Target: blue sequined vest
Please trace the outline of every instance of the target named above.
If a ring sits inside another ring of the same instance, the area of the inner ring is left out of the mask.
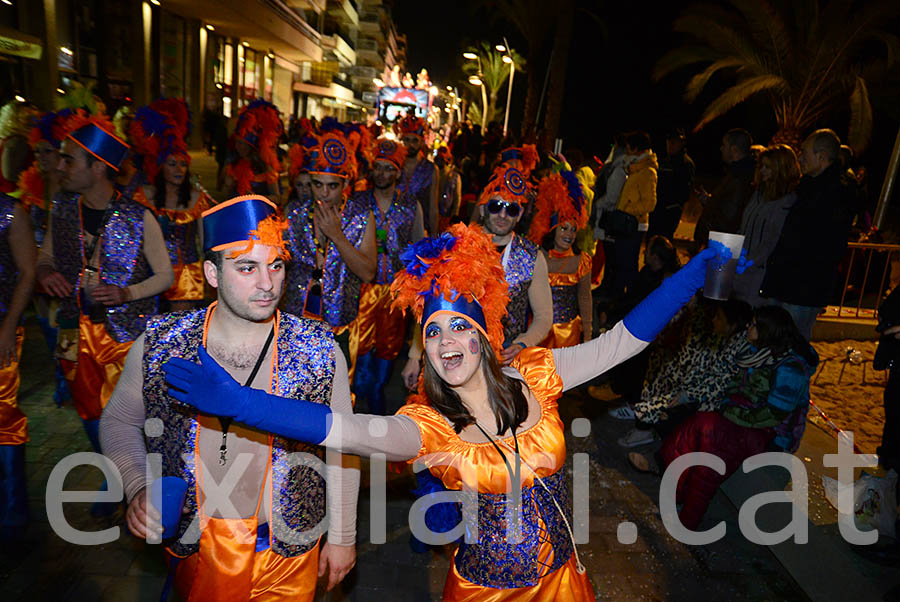
[[[143,393],[147,419],[160,419],[164,427],[163,435],[147,439],[147,452],[161,455],[163,476],[179,476],[189,484],[186,499],[187,512],[183,515],[178,531],[178,538],[170,547],[176,555],[182,557],[198,552],[199,543],[181,543],[181,538],[199,542],[199,535],[191,533],[184,537],[197,515],[195,469],[195,448],[197,425],[194,415],[181,412],[167,392],[162,364],[176,356],[197,362],[197,350],[202,342],[204,322],[208,308],[188,312],[172,313],[152,318],[146,330],[143,361]],[[319,456],[321,448],[281,437],[275,436],[272,449],[272,520],[270,526],[272,552],[287,557],[303,555],[317,544],[317,537],[305,543],[289,543],[290,532],[298,534],[314,529],[326,515],[325,481],[312,467],[289,464],[289,455],[298,451]],[[325,404],[330,402],[335,362],[335,347],[331,329],[322,322],[281,313],[277,342],[277,366],[273,392],[281,396]]]
[[[290,257],[285,277],[285,286],[282,304],[284,310],[298,316],[302,315],[308,286],[316,266],[315,247],[312,216],[313,209],[312,200],[303,201],[299,200],[293,200],[285,208],[284,213],[288,223],[285,240]]]
[[[124,287],[140,282],[148,278],[152,272],[143,252],[144,216],[145,208],[132,200],[120,196],[111,202],[107,212],[108,218],[100,243],[100,271],[102,283]],[[73,287],[74,292],[60,302],[59,319],[77,320],[80,313],[77,297],[81,273],[84,266],[83,251],[83,236],[79,206],[79,194],[61,193],[55,196],[51,210],[51,225],[53,252],[56,268]],[[132,341],[144,331],[149,318],[158,312],[158,298],[154,296],[106,308],[105,322],[107,331],[118,343]]]
[[[540,579],[563,566],[573,554],[573,546],[564,522],[551,497],[536,481],[532,486],[522,488],[522,502],[516,519],[519,523],[521,541],[517,544],[508,541],[507,527],[513,507],[505,494],[478,493],[478,544],[461,543],[455,557],[455,566],[460,575],[468,581],[482,586],[503,589],[527,587],[537,585]],[[566,470],[564,466],[543,480],[572,525],[572,505]],[[541,543],[548,540],[553,549],[552,560],[544,565],[538,560]]]
[[[407,197],[419,202],[423,212],[424,223],[428,225],[431,208],[431,199],[429,193],[434,179],[435,165],[430,161],[426,159],[421,159],[417,164],[413,171],[412,176],[407,179],[405,170],[401,172],[401,177],[397,187],[400,192]]]
[[[404,268],[400,258],[400,253],[409,245],[411,241],[417,206],[415,199],[396,193],[386,214],[382,215],[373,191],[365,193],[369,196],[372,210],[376,221],[376,234],[378,250],[377,268],[375,280],[376,284],[392,284],[394,274]]]
[[[0,195],[0,323],[6,317],[18,278],[18,270],[11,252],[8,238],[9,230],[13,220],[16,199],[4,193]]]
[[[327,245],[322,285],[323,293],[322,318],[334,328],[342,327],[353,321],[358,314],[360,289],[362,282],[360,278],[350,270],[333,241],[328,241]],[[370,206],[367,192],[360,192],[351,196],[344,205],[341,216],[342,231],[350,243],[357,249],[362,243],[367,225]]]
[[[527,330],[530,313],[530,306],[528,296],[528,290],[532,281],[538,252],[538,247],[528,240],[516,234],[509,244],[511,245],[510,252],[505,269],[505,277],[508,285],[509,295],[509,302],[507,308],[507,314],[503,321],[505,341],[510,342]]]

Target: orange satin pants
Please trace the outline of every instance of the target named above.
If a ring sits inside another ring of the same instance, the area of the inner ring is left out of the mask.
[[[18,407],[17,394],[20,385],[19,368],[19,363],[24,336],[24,327],[18,327],[16,331],[15,340],[16,347],[15,360],[7,367],[0,369],[0,445],[19,445],[28,441],[27,428],[27,418]]]
[[[406,332],[406,321],[401,311],[391,309],[390,284],[363,284],[360,293],[358,316],[350,326],[350,342],[351,360],[355,365],[355,359],[374,349],[376,357],[386,360],[394,360],[399,355],[404,343]]]
[[[164,293],[165,298],[169,300],[197,301],[204,299],[204,278],[202,270],[202,260],[194,263],[173,265],[173,269],[175,274],[175,281],[172,287]]]
[[[77,412],[83,420],[94,420],[100,418],[104,407],[108,402],[121,374],[126,356],[133,342],[117,343],[108,333],[104,323],[92,323],[88,317],[82,315],[79,320],[78,355],[73,378],[69,385]]]

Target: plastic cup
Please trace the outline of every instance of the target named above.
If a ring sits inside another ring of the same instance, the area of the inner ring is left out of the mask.
[[[174,476],[167,476],[157,479],[151,486],[151,502],[161,515],[161,520],[164,530],[161,538],[165,539],[176,536],[181,517],[188,485],[182,478]]]
[[[743,247],[744,235],[710,231],[709,236],[710,245],[717,243],[728,248],[731,253],[731,259],[725,261],[713,260],[708,263],[703,293],[704,297],[717,300],[727,300],[731,294],[738,261]]]

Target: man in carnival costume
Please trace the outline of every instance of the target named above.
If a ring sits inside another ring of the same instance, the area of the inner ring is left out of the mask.
[[[412,245],[403,253],[404,268],[392,283],[395,308],[411,309],[425,341],[427,363],[420,388],[393,417],[358,414],[334,415],[329,407],[244,388],[205,352],[200,363],[173,357],[164,367],[170,395],[203,411],[256,421],[284,436],[360,455],[384,454],[389,461],[421,461],[438,484],[434,491],[447,490],[439,501],[431,499],[409,518],[414,535],[446,541],[463,538],[455,550],[441,599],[454,602],[543,600],[587,602],[595,598],[575,545],[563,423],[557,405],[561,395],[605,371],[645,348],[704,282],[707,261],[730,252],[707,248],[661,286],[610,331],[587,343],[564,349],[531,348],[519,354],[509,367],[501,368],[499,358],[504,338],[502,320],[509,294],[494,243],[477,227],[457,224],[441,235]],[[450,507],[436,530],[420,513],[441,503]],[[458,502],[474,500],[477,512],[460,513]],[[520,517],[519,531],[508,529],[507,511]],[[250,397],[253,401],[246,410],[230,400]],[[521,496],[510,495],[510,486],[520,490]]]
[[[406,333],[405,320],[400,312],[391,309],[390,287],[395,273],[402,267],[400,254],[410,244],[423,238],[424,232],[422,208],[415,199],[402,194],[397,184],[406,159],[406,149],[387,137],[376,140],[372,176],[373,189],[359,194],[354,202],[365,203],[371,207],[376,229],[377,264],[374,282],[361,285],[358,316],[350,328],[350,346],[351,360],[355,359],[353,387],[358,399],[369,398],[369,412],[382,414],[386,411],[384,388],[391,375],[393,363],[403,346]]]
[[[191,181],[190,166],[191,159],[187,149],[186,139],[191,133],[190,111],[182,98],[157,99],[148,106],[139,108],[130,126],[131,138],[139,156],[147,183],[136,189],[134,199],[152,211],[160,224],[175,275],[175,284],[163,294],[171,311],[194,309],[204,299],[204,285],[200,252],[201,214],[215,203],[206,192]]]
[[[129,347],[158,309],[158,295],[173,285],[174,275],[160,228],[151,211],[116,192],[113,181],[129,147],[113,134],[112,125],[106,117],[81,114],[74,121],[71,132],[62,143],[60,153],[61,191],[53,200],[48,231],[37,262],[37,278],[45,292],[61,298],[58,319],[60,330],[57,350],[75,405],[92,445],[99,450],[97,431],[101,413],[117,383]]]
[[[373,210],[368,193],[357,193],[347,198],[355,180],[357,164],[353,145],[340,130],[334,129],[316,138],[316,145],[307,149],[306,170],[310,177],[313,199],[309,201],[292,201],[285,209],[288,225],[288,243],[292,258],[288,268],[284,307],[287,312],[321,318],[331,326],[345,354],[350,360],[348,326],[357,316],[361,283],[371,282],[375,275],[377,254]]]
[[[505,163],[500,163],[479,198],[479,209],[483,227],[491,237],[499,252],[509,290],[509,303],[504,321],[504,341],[500,359],[506,366],[525,348],[537,345],[548,335],[553,322],[553,305],[546,260],[534,243],[513,232],[521,217],[530,187],[527,181],[530,173]],[[404,382],[409,389],[414,386],[421,368],[422,345],[416,337],[410,348],[408,361],[402,373]],[[518,158],[512,157],[511,161],[521,162]]]
[[[27,211],[15,198],[0,192],[0,501],[0,541],[17,540],[21,538],[28,519],[28,499],[25,474],[25,444],[28,440],[26,417],[17,406],[17,395],[20,380],[18,370],[24,336],[22,317],[28,304],[35,280],[34,269],[36,250]]]
[[[171,358],[215,357],[230,375],[260,394],[267,390],[296,400],[305,399],[342,414],[352,412],[345,359],[336,349],[330,328],[325,323],[277,311],[288,256],[282,235],[287,226],[270,200],[251,194],[222,203],[204,213],[204,277],[218,292],[218,301],[203,309],[154,317],[130,351],[123,376],[104,415],[101,431],[104,451],[120,469],[129,504],[126,518],[130,531],[141,538],[161,535],[160,512],[151,504],[147,475],[148,453],[162,455],[162,475],[180,477],[189,485],[174,539],[167,541],[175,586],[182,599],[192,601],[313,600],[317,576],[328,572],[330,590],[355,564],[355,508],[359,479],[359,471],[341,469],[341,454],[329,454],[327,467],[321,465],[321,449],[273,434],[266,421],[246,420],[239,416],[197,414],[178,404],[164,389],[163,364]],[[229,400],[248,411],[256,409],[251,398]],[[144,424],[158,424],[156,435],[144,436]],[[319,548],[320,534],[328,528],[327,543]]]
[[[430,235],[436,235],[439,220],[438,201],[439,176],[437,166],[428,158],[426,143],[424,138],[426,125],[424,119],[409,114],[397,122],[397,135],[408,151],[403,167],[399,187],[401,193],[415,199],[422,208],[425,227]]]

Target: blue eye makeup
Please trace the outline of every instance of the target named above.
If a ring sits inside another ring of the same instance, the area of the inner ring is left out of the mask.
[[[426,327],[425,332],[425,338],[432,338],[440,334],[440,327],[433,323],[431,323]]]
[[[468,330],[473,328],[472,324],[467,320],[463,318],[459,317],[455,317],[450,320],[450,324],[451,330],[456,331],[461,331]]]

